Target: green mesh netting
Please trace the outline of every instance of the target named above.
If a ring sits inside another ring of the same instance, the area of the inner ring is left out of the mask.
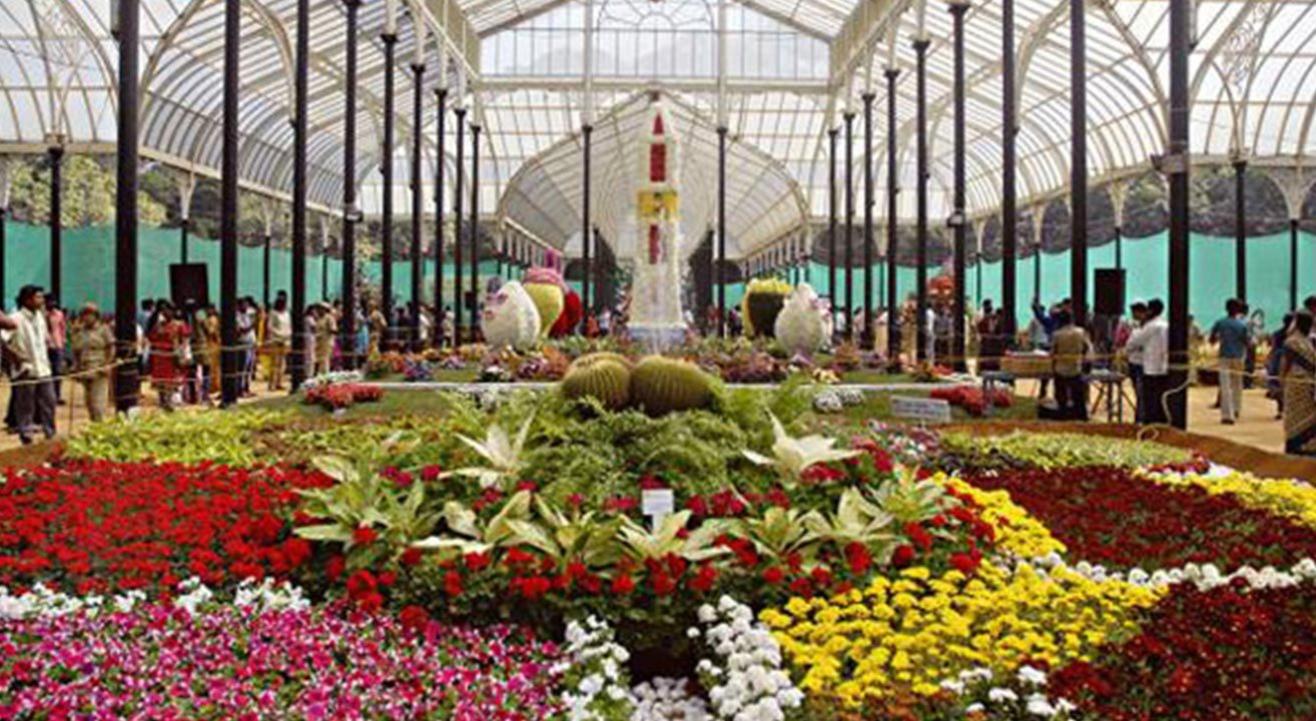
[[[63,302],[71,306],[90,300],[105,308],[114,307],[113,227],[99,226],[64,230]],[[1223,312],[1223,301],[1234,290],[1234,239],[1195,235],[1192,241],[1190,310],[1204,325]],[[1269,325],[1275,325],[1289,306],[1289,236],[1284,233],[1248,239],[1249,302],[1264,311]],[[50,266],[48,228],[21,223],[6,222],[5,304],[10,306],[19,286],[28,283],[48,285]],[[1128,299],[1165,297],[1167,291],[1168,235],[1164,233],[1123,242],[1123,264],[1127,271]],[[168,297],[168,265],[179,261],[181,230],[152,228],[139,231],[139,296]],[[1069,295],[1069,254],[1042,254],[1041,293],[1034,290],[1034,258],[1017,260],[1021,324],[1026,324],[1029,301],[1036,295],[1048,303]],[[239,247],[238,294],[263,298],[263,248]],[[307,262],[307,297],[311,300],[337,296],[341,287],[341,262],[331,258],[328,262],[328,294],[322,292],[323,257],[312,254]],[[988,299],[1000,303],[1000,262],[984,264],[979,289],[977,269],[969,266],[965,291],[971,304]],[[1299,298],[1316,293],[1316,235],[1299,234]],[[207,263],[212,297],[217,300],[219,284],[219,243],[194,237],[189,240],[189,261]],[[285,248],[271,251],[271,293],[290,289],[291,252]],[[398,302],[410,301],[410,261],[394,262],[394,280]],[[1113,242],[1089,250],[1089,270],[1115,266]],[[806,276],[821,295],[829,295],[826,266],[813,263]],[[898,271],[898,289],[902,299],[914,288],[915,269],[901,266]],[[444,264],[444,298],[451,298],[455,266],[450,262]],[[434,277],[434,262],[425,264],[423,295],[429,301]],[[727,285],[727,304],[738,306],[744,286],[739,283]],[[854,270],[855,305],[861,305],[864,290],[862,269]],[[367,263],[364,275],[377,284],[382,270],[378,262]],[[494,260],[480,263],[481,282],[497,272]],[[838,291],[844,292],[844,273],[838,270]],[[1096,290],[1089,280],[1089,303]],[[875,269],[875,281],[883,275]],[[513,274],[505,267],[504,278]]]

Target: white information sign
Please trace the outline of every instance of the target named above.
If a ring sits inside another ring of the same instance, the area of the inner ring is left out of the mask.
[[[642,513],[647,516],[651,517],[653,526],[655,530],[662,522],[664,517],[673,513],[675,504],[673,491],[669,489],[651,489],[642,491],[641,501]]]
[[[930,423],[947,423],[952,420],[950,403],[944,400],[903,396],[892,396],[891,401],[892,414],[896,417]]]

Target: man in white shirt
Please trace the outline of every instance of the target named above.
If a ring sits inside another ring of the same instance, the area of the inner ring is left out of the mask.
[[[10,359],[13,400],[17,426],[22,444],[31,444],[33,432],[41,431],[47,439],[55,435],[55,410],[56,402],[51,367],[47,351],[49,334],[44,308],[44,295],[40,288],[28,284],[21,289],[18,297],[19,309],[11,319],[17,327],[8,334],[7,343]]]
[[[1154,299],[1147,304],[1146,322],[1131,335],[1125,349],[1130,355],[1140,353],[1142,360],[1142,381],[1138,396],[1138,422],[1147,424],[1168,423],[1163,398],[1168,389],[1168,324],[1164,316],[1164,303],[1158,299]]]

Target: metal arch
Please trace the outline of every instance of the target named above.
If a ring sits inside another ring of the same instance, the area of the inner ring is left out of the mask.
[[[1247,107],[1256,79],[1256,69],[1262,61],[1262,56],[1259,52],[1252,60],[1253,67],[1243,101],[1243,117],[1246,118]],[[1274,99],[1281,82],[1272,83],[1259,112],[1262,118],[1276,111]],[[1286,56],[1272,55],[1264,56],[1272,61],[1283,61],[1276,74],[1277,78],[1283,78],[1298,59],[1298,55],[1291,54]],[[1275,18],[1277,6],[1273,5],[1268,8],[1269,12],[1263,25],[1262,34],[1269,30]],[[1254,137],[1254,151],[1259,146],[1263,122],[1258,117]],[[1283,31],[1279,40],[1281,42],[1297,29],[1297,25],[1291,25]],[[1307,47],[1316,35],[1316,27],[1307,36],[1301,47]],[[1312,5],[1307,5],[1304,11],[1304,15],[1312,13]],[[1307,73],[1311,73],[1312,63],[1308,62]],[[1291,109],[1292,101],[1284,105]],[[1282,142],[1282,138],[1276,138],[1277,144]],[[1277,145],[1275,155],[1280,153]],[[1246,132],[1246,126],[1240,130]]]

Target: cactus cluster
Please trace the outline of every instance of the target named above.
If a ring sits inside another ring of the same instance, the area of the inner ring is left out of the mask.
[[[614,353],[594,353],[582,357],[573,362],[561,384],[562,393],[569,398],[593,397],[612,410],[635,407],[653,416],[705,407],[713,401],[715,384],[712,377],[690,362],[656,355],[643,358],[633,366],[626,358]]]
[[[572,362],[561,382],[561,390],[564,396],[573,399],[591,397],[596,399],[609,409],[618,410],[628,406],[631,390],[631,366],[629,360],[619,354],[602,352],[585,355]]]

